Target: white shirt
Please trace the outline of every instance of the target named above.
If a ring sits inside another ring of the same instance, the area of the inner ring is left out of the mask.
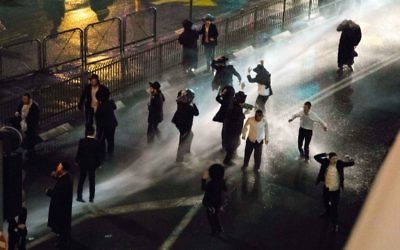
[[[320,123],[323,127],[327,127],[327,124],[315,113],[311,111],[310,110],[308,114],[305,114],[303,110],[293,115],[291,119],[300,118],[300,127],[305,129],[312,130],[313,130],[313,126],[315,122]]]
[[[92,85],[91,91],[91,95],[92,99],[91,102],[91,106],[94,110],[96,112],[98,105],[98,101],[96,97],[96,94],[99,88],[98,86],[94,87]]]
[[[340,182],[338,170],[337,171],[336,165],[332,165],[330,164],[327,169],[325,176],[325,185],[329,190],[330,191],[335,191],[339,190],[340,186]]]
[[[270,94],[270,89],[265,87],[267,86],[263,84],[258,84],[258,94],[262,96],[269,96]]]
[[[31,100],[29,104],[25,104],[22,106],[21,113],[21,123],[20,121],[21,130],[22,132],[26,132],[27,131],[27,127],[26,118],[28,116],[31,105],[32,105],[32,101]]]
[[[243,128],[242,132],[242,136],[246,137],[247,131],[247,127],[249,126],[250,127],[248,135],[248,139],[252,142],[254,143],[256,142],[260,143],[261,142],[265,139],[267,142],[269,137],[268,124],[265,118],[258,122],[255,119],[255,117],[250,117],[252,118],[248,118]]]

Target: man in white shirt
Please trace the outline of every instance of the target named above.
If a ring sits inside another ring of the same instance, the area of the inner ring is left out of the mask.
[[[300,154],[300,159],[305,159],[306,163],[309,161],[309,147],[313,133],[314,123],[318,122],[322,126],[325,131],[327,131],[327,124],[314,112],[310,111],[311,107],[311,103],[307,101],[303,106],[303,110],[293,115],[291,119],[289,119],[289,123],[295,119],[300,117],[300,125],[298,139],[298,147]],[[304,151],[303,148],[303,141],[304,143]]]
[[[263,143],[268,144],[268,135],[269,137],[268,129],[268,125],[266,119],[264,118],[262,110],[257,110],[255,116],[247,119],[242,131],[242,139],[245,141],[249,126],[249,131],[248,136],[246,141],[244,163],[242,169],[243,170],[247,168],[251,155],[254,149],[254,161],[255,159],[254,167],[254,171],[258,172],[260,168],[261,162]]]
[[[340,189],[344,189],[344,168],[352,166],[356,163],[349,156],[345,156],[346,161],[339,160],[336,153],[332,152],[330,154],[322,153],[314,156],[314,159],[321,164],[320,170],[315,184],[324,183],[323,190],[323,200],[325,208],[325,213],[320,216],[322,218],[330,218],[334,227],[333,229],[336,233],[338,230],[338,206],[340,198]]]

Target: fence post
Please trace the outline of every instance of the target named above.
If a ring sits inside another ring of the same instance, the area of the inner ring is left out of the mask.
[[[228,30],[229,26],[229,18],[227,18],[225,24],[225,34],[224,49],[224,55],[228,54],[227,53],[228,42],[229,38],[228,40],[229,32]]]
[[[163,57],[162,59],[163,51],[163,44],[159,44],[158,47],[158,70],[157,75],[161,76],[160,75],[162,74],[163,66]]]
[[[254,18],[253,33],[253,43],[257,42],[256,41],[257,33],[257,28],[258,12],[258,8],[256,5],[254,13]]]
[[[286,2],[288,1],[284,0],[283,4],[283,8],[282,21],[282,26],[284,29],[285,25],[286,13]]]
[[[3,184],[4,182],[3,177],[3,173],[4,161],[3,156],[4,158],[3,146],[3,142],[4,141],[0,140],[0,179],[1,183],[0,188],[0,219],[1,225],[0,229],[1,233],[3,231],[3,227],[4,211],[3,212],[4,204],[4,189]]]
[[[312,4],[312,0],[309,0],[309,7],[308,16],[308,20],[312,19],[311,18]]]

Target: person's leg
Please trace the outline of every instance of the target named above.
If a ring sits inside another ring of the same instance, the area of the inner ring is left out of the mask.
[[[245,150],[245,154],[244,159],[243,168],[246,168],[248,166],[251,154],[252,154],[254,147],[253,143],[247,139],[246,141]]]
[[[312,130],[306,130],[305,137],[304,135],[305,140],[304,147],[304,151],[305,159],[308,160],[309,160],[309,146],[312,138],[312,134],[313,134]]]
[[[338,225],[338,206],[340,198],[340,190],[336,190],[338,191],[330,192],[331,210],[331,219],[334,226]]]
[[[89,199],[90,201],[94,201],[93,200],[95,196],[95,169],[91,169],[88,171],[89,183],[89,194],[90,192]]]
[[[179,143],[177,152],[177,156],[176,160],[177,162],[181,162],[184,160],[185,148],[184,150],[185,145],[185,141],[188,135],[188,132],[184,131],[180,131]]]
[[[217,231],[217,233],[219,233],[223,232],[223,230],[222,226],[220,222],[219,215],[219,207],[215,207],[214,222],[215,220],[215,227]]]
[[[301,158],[305,157],[304,156],[303,145],[304,137],[305,139],[304,129],[300,127],[299,129],[298,140],[298,148],[300,155]]]
[[[85,109],[86,123],[86,127],[93,126],[94,120],[94,109],[91,107],[86,106]]]
[[[204,48],[206,60],[206,66],[207,64],[206,69],[208,71],[210,71],[212,57],[212,46],[206,45],[204,45]]]
[[[115,132],[116,128],[114,127],[110,127],[112,128],[108,128],[106,133],[107,145],[107,151],[108,155],[112,156],[114,152],[114,144]]]
[[[26,250],[26,242],[27,232],[26,228],[22,230],[19,230],[19,234],[18,249],[21,250]]]
[[[263,141],[260,143],[256,142],[255,144],[254,142],[254,158],[255,162],[254,167],[255,170],[259,170],[260,169],[262,156]]]
[[[154,140],[155,133],[154,128],[154,123],[150,122],[148,123],[147,136],[147,141],[150,145]]]
[[[161,138],[161,132],[158,127],[159,126],[159,122],[155,122],[157,123],[154,123],[155,136],[160,140]]]
[[[80,175],[78,184],[77,193],[77,198],[78,200],[82,200],[83,185],[85,181],[87,173],[87,169],[85,167],[81,167],[80,165]]]
[[[325,218],[329,216],[330,212],[330,202],[329,189],[324,186],[323,187],[323,191],[322,195],[324,207],[325,207],[325,212],[320,216]]]
[[[206,207],[207,211],[207,218],[209,222],[212,233],[213,234],[217,233],[218,231],[218,230],[215,217],[216,212],[214,207]]]
[[[188,135],[185,141],[185,154],[190,154],[191,152],[191,147],[194,135],[192,131],[190,131],[189,130]]]

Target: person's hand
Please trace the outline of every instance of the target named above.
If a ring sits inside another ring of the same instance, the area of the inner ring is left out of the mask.
[[[204,171],[203,174],[202,179],[208,180],[207,179],[209,178],[209,174],[208,169]]]
[[[19,112],[15,112],[15,116],[18,117],[20,116],[20,113]]]
[[[250,66],[248,69],[248,73],[250,74],[252,70],[252,68]]]
[[[289,123],[293,121],[293,119],[289,119],[288,121]]]
[[[209,40],[211,41],[215,41],[214,38],[210,38]]]
[[[26,225],[24,224],[19,224],[17,225],[18,229],[24,230],[26,227]]]

